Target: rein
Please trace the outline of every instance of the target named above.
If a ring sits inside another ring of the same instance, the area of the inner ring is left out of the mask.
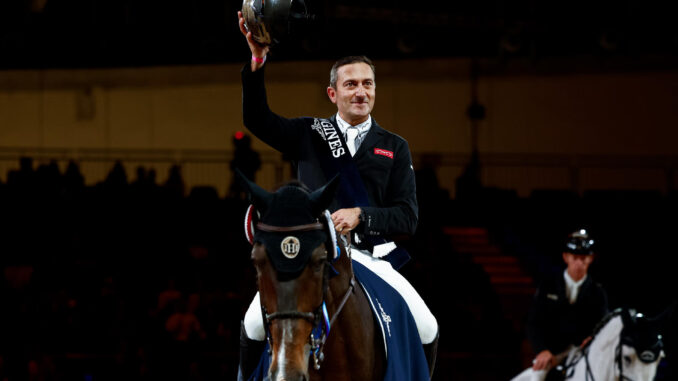
[[[604,326],[614,317],[622,313],[621,309],[617,309],[608,315],[595,326],[592,339],[580,350],[581,356],[577,358],[570,363],[564,365],[562,371],[566,379],[571,378],[574,374],[574,368],[582,358],[584,358],[586,367],[585,376],[585,381],[595,381],[588,357],[590,347],[595,337]],[[621,335],[620,331],[620,340],[615,350],[615,361],[619,371],[620,380],[625,381],[634,381],[623,374],[623,367],[621,355],[622,348]]]
[[[325,296],[329,287],[329,283],[325,283],[323,287],[323,302],[312,312],[303,312],[295,310],[274,312],[269,314],[263,305],[261,306],[262,314],[265,324],[266,336],[269,346],[269,355],[272,350],[272,338],[270,332],[270,326],[273,320],[280,319],[303,319],[313,324],[314,328],[309,338],[309,341],[314,360],[314,369],[319,370],[324,359],[323,349],[332,325],[343,309],[349,298],[355,289],[356,282],[351,261],[350,242],[350,235],[348,235],[345,244],[345,249],[349,258],[350,274],[351,275],[348,288],[341,300],[333,316],[329,319],[325,300]],[[300,232],[326,229],[322,223],[318,222],[308,224],[286,227],[274,226],[258,222],[256,227],[260,230],[268,232]],[[331,266],[329,258],[326,263]],[[334,251],[339,248],[333,248]]]
[[[590,365],[588,354],[588,346],[582,350],[583,353],[581,357],[572,363],[566,365],[566,369],[572,367],[577,364],[579,360],[583,357],[586,363],[586,376],[585,381],[595,381]],[[621,356],[621,349],[622,345],[621,339],[615,350],[615,361],[617,364],[619,371],[619,379],[622,381],[634,381],[629,377],[625,376],[623,373],[623,368]],[[565,377],[569,378],[573,376],[573,368],[572,372]]]

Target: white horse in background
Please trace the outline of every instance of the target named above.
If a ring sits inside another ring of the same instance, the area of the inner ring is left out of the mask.
[[[654,319],[648,319],[642,314],[627,310],[618,309],[607,315],[598,325],[594,331],[592,340],[583,348],[576,347],[570,350],[564,363],[557,366],[551,371],[559,374],[554,379],[577,381],[650,381],[654,380],[658,365],[664,355],[662,337],[659,331],[671,308]],[[529,367],[510,381],[531,381],[544,380],[544,372],[534,371]]]

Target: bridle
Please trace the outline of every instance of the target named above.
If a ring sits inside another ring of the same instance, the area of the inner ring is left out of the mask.
[[[588,381],[595,381],[591,368],[588,356],[588,351],[589,347],[588,345],[583,349],[581,351],[583,355],[576,360],[569,364],[565,365],[565,373],[568,369],[572,369],[570,373],[565,375],[565,379],[572,377],[574,372],[574,367],[583,357],[586,363],[585,380]],[[621,357],[622,347],[621,338],[616,347],[615,352],[615,361],[617,366],[619,370],[619,377],[620,381],[635,381],[629,377],[625,376],[623,372],[623,362]]]
[[[624,375],[623,370],[622,349],[622,340],[620,336],[620,340],[615,350],[615,360],[617,363],[619,371],[619,376],[621,381],[635,381],[630,378]]]
[[[598,323],[594,331],[593,337],[585,347],[580,350],[581,356],[574,360],[569,364],[565,364],[562,370],[566,380],[570,378],[574,375],[574,368],[582,358],[585,360],[586,367],[585,374],[585,381],[595,381],[591,368],[588,355],[590,346],[595,336],[613,317],[625,312],[619,310],[615,310]],[[619,371],[619,377],[620,381],[635,381],[632,379],[624,375],[623,370],[622,347],[623,341],[622,334],[623,330],[619,334],[619,342],[615,349],[615,359],[616,365]]]
[[[271,354],[273,341],[270,328],[271,324],[273,320],[298,319],[302,319],[311,323],[314,327],[309,337],[309,342],[314,362],[314,369],[319,370],[324,359],[323,349],[332,325],[355,289],[355,278],[350,257],[350,235],[346,237],[345,248],[348,255],[350,267],[350,279],[348,287],[340,302],[334,314],[330,319],[325,301],[329,284],[327,280],[330,268],[332,268],[332,263],[336,261],[339,257],[338,255],[330,260],[328,251],[326,262],[326,273],[323,284],[323,299],[319,306],[315,308],[313,312],[304,312],[296,310],[280,311],[269,313],[263,305],[261,305],[262,315],[265,326],[266,339],[269,347],[269,355]],[[286,227],[269,225],[259,222],[256,224],[258,230],[269,232],[283,232],[287,233],[317,230],[332,229],[331,225],[327,227],[320,222]],[[339,245],[334,249],[340,253]]]

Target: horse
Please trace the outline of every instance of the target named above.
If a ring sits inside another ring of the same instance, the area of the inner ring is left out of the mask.
[[[592,340],[582,347],[572,348],[568,353],[565,361],[552,369],[547,379],[563,380],[608,381],[650,381],[654,379],[660,361],[664,357],[662,335],[659,333],[670,309],[653,319],[631,309],[619,308],[606,315],[597,325],[592,335]],[[510,381],[531,381],[544,379],[544,375],[534,371],[529,367]]]
[[[350,242],[345,242],[343,237],[337,239],[328,208],[334,197],[339,181],[337,177],[318,190],[311,192],[298,182],[290,182],[272,194],[246,179],[240,179],[247,185],[252,203],[246,219],[246,231],[253,244],[251,259],[256,271],[270,364],[263,377],[274,381],[345,380],[383,380],[386,360],[384,345],[379,326],[372,314],[372,308],[364,291],[356,282],[350,256]]]

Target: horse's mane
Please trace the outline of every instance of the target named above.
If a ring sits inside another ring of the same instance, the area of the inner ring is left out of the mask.
[[[594,328],[594,329],[591,336],[594,338],[608,323],[610,320],[616,316],[620,316],[623,311],[623,308],[618,308],[610,312],[601,319]]]
[[[589,348],[598,337],[601,332],[607,326],[610,321],[616,317],[621,315],[624,311],[623,309],[617,308],[604,316],[597,324],[594,328],[590,338],[592,338],[586,345],[583,349],[588,350]],[[611,343],[611,342],[601,344],[605,347]]]

